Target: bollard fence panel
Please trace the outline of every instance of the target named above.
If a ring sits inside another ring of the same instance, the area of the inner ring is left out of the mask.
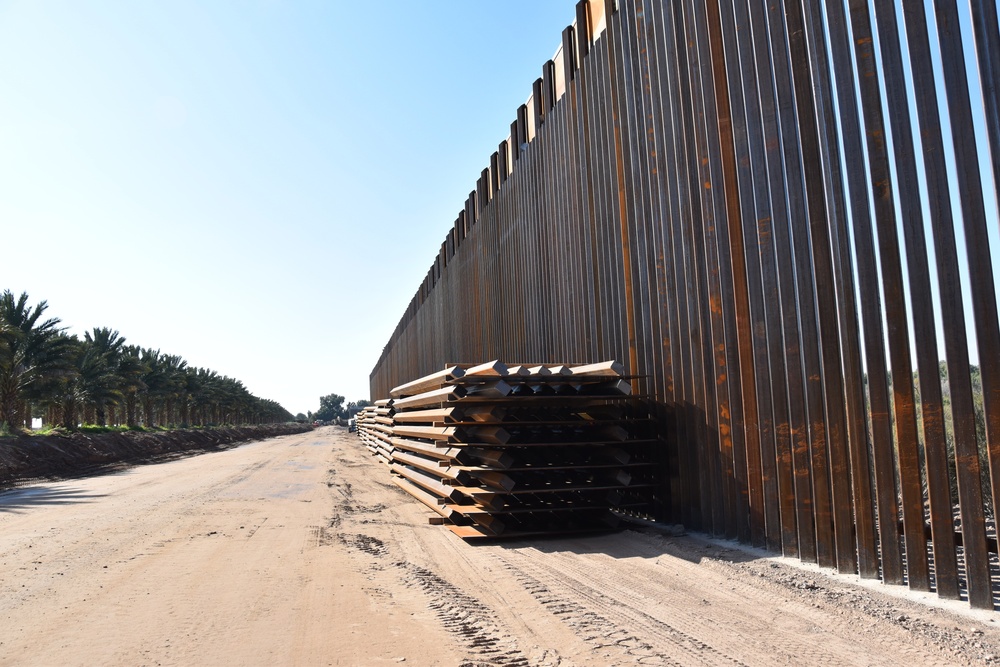
[[[998,32],[995,2],[896,3],[891,0],[581,0],[553,58],[542,64],[527,102],[515,111],[509,137],[496,148],[371,373],[372,398],[386,397],[391,388],[452,364],[498,358],[566,364],[613,358],[622,362],[636,396],[657,416],[667,472],[660,485],[659,518],[838,569],[991,608],[999,589],[994,506],[1000,502],[1000,330],[993,256],[998,240]]]

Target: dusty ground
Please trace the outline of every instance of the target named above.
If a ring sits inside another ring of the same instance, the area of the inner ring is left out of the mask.
[[[994,614],[959,614],[874,591],[716,542],[629,531],[608,536],[471,546],[426,521],[428,512],[389,482],[387,470],[373,462],[345,430],[332,427],[108,475],[0,493],[0,665],[635,665],[965,665],[1000,663],[1000,631]]]

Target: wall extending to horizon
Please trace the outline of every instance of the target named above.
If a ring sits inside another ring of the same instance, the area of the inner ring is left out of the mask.
[[[672,466],[667,484],[673,521],[839,569],[993,607],[989,554],[998,548],[986,517],[1000,501],[1000,333],[990,240],[997,228],[996,193],[1000,179],[1000,39],[994,2],[973,1],[965,18],[954,1],[936,0],[929,18],[924,3],[907,3],[899,17],[893,0],[737,0],[581,2],[556,57],[544,65],[528,104],[519,108],[508,139],[494,153],[370,376],[372,397],[451,362],[570,363],[620,359],[661,416]]]

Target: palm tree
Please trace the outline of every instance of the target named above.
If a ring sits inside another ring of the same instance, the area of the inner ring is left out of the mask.
[[[185,367],[183,374],[183,387],[181,392],[180,407],[180,417],[182,429],[192,425],[194,417],[195,397],[200,392],[201,384],[199,373],[200,369],[193,367]]]
[[[107,426],[107,407],[117,405],[122,398],[123,379],[119,373],[119,367],[125,340],[119,333],[108,328],[94,328],[92,332],[86,332],[83,344],[83,352],[78,369],[80,376],[81,392],[88,408],[93,410],[96,423],[101,426]]]
[[[196,368],[191,397],[192,411],[192,422],[200,426],[204,425],[213,421],[211,410],[216,398],[221,377],[214,371],[202,368]]]
[[[147,369],[142,358],[142,348],[135,345],[123,346],[118,360],[117,373],[120,379],[124,398],[123,402],[124,412],[124,423],[130,428],[138,426],[138,417],[137,413],[139,394],[146,389],[142,378]]]
[[[143,366],[140,376],[142,387],[139,394],[142,405],[144,427],[151,428],[156,424],[155,415],[155,408],[163,392],[166,379],[162,363],[162,355],[159,350],[143,348],[140,352],[140,358]]]
[[[88,332],[83,342],[75,336],[64,336],[66,366],[29,390],[28,396],[49,406],[53,414],[53,422],[58,422],[66,428],[73,429],[81,422],[92,422],[98,418],[101,425],[106,425],[105,408],[109,403],[116,402],[121,398],[121,381],[106,349],[100,344],[96,344]],[[107,336],[106,340],[111,340],[112,336]],[[98,338],[106,337],[99,333]]]
[[[86,400],[81,379],[83,372],[93,377],[99,373],[93,358],[87,358],[86,349],[76,336],[66,337],[66,358],[69,363],[65,369],[44,385],[45,401],[57,409],[60,424],[67,429],[75,429],[78,425],[79,409]]]
[[[223,376],[219,386],[219,399],[216,406],[218,416],[217,423],[229,424],[238,423],[238,415],[240,403],[244,397],[245,389],[240,381]]]
[[[59,318],[41,319],[48,305],[44,300],[31,309],[27,304],[28,294],[23,292],[18,299],[7,289],[0,297],[0,424],[11,430],[22,428],[30,414],[26,406],[27,393],[31,388],[36,387],[66,366],[66,353],[70,344],[70,339],[62,335]]]
[[[175,406],[178,400],[183,401],[187,382],[186,374],[187,362],[177,355],[164,355],[160,357],[160,368],[162,375],[162,384],[160,389],[161,407],[161,424],[170,425],[177,423],[175,412]]]

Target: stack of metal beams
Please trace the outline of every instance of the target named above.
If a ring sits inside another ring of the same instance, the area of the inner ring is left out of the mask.
[[[391,399],[378,400],[372,405],[366,407],[357,414],[357,432],[365,447],[382,462],[386,464],[390,463],[392,449],[390,440],[392,434]]]
[[[617,361],[577,366],[516,365],[493,362],[477,366],[455,365],[391,390],[391,468],[396,483],[435,512],[434,523],[443,523],[462,538],[511,537],[530,534],[606,530],[618,524],[615,509],[649,514],[656,482],[656,442],[652,421],[636,411],[637,401],[628,399],[632,389]],[[384,446],[383,423],[376,417],[374,437]]]

